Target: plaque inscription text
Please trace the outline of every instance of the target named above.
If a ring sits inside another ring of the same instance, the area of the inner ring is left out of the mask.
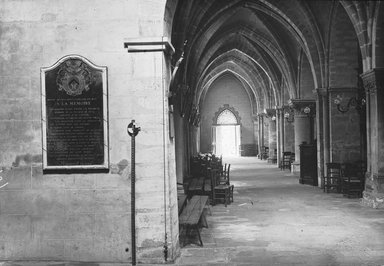
[[[106,132],[107,127],[106,122],[105,99],[105,83],[103,71],[92,66],[80,58],[75,57],[71,57],[64,60],[54,68],[44,72],[45,98],[45,106],[43,107],[45,116],[45,127],[43,131],[45,134],[44,148],[46,153],[43,161],[46,165],[46,169],[58,167],[59,168],[104,168],[108,166],[107,159],[108,154]]]

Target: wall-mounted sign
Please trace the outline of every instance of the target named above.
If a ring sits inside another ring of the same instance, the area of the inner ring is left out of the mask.
[[[51,67],[41,68],[42,114],[43,156],[43,169],[47,170],[52,169],[108,169],[109,163],[108,143],[107,80],[107,68],[96,66],[86,59],[77,55],[70,55],[62,58]]]

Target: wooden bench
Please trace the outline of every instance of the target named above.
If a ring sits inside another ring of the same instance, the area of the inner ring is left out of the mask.
[[[186,202],[187,196],[184,194],[178,194],[178,214],[180,215],[184,207],[185,206],[187,201]]]
[[[200,234],[199,228],[200,222],[203,226],[208,227],[205,215],[204,209],[208,202],[208,196],[204,196],[194,195],[189,201],[183,210],[179,218],[179,225],[185,228],[186,232],[186,237],[190,236],[190,231],[195,230],[198,236],[200,246],[204,246],[203,245]]]

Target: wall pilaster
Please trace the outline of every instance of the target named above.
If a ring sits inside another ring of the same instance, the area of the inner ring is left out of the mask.
[[[294,109],[295,114],[294,115],[294,120],[295,142],[295,160],[292,164],[292,169],[291,169],[293,173],[300,173],[300,146],[298,146],[304,142],[309,143],[313,140],[313,126],[311,123],[311,116],[315,111],[315,101],[313,100],[295,99],[291,99],[289,102],[290,107]]]
[[[377,68],[366,72],[361,75],[363,82],[366,95],[367,121],[367,169],[365,186],[365,190],[363,194],[363,203],[368,206],[375,208],[384,208],[384,126],[384,68]]]

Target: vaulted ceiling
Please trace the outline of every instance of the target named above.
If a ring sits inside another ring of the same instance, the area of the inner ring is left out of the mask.
[[[195,105],[199,105],[211,83],[221,75],[231,73],[239,79],[249,91],[250,96],[255,102],[255,111],[259,112],[267,108],[284,105],[289,98],[300,98],[299,77],[300,68],[304,59],[308,63],[313,81],[312,89],[327,86],[328,78],[327,63],[328,57],[327,52],[332,20],[336,7],[343,11],[353,8],[348,1],[262,0],[179,0],[173,21],[172,38],[172,43],[176,49],[176,55],[173,64],[179,58],[184,50],[184,61],[177,76],[177,83],[187,84],[193,91]],[[350,9],[348,15],[352,16]]]

